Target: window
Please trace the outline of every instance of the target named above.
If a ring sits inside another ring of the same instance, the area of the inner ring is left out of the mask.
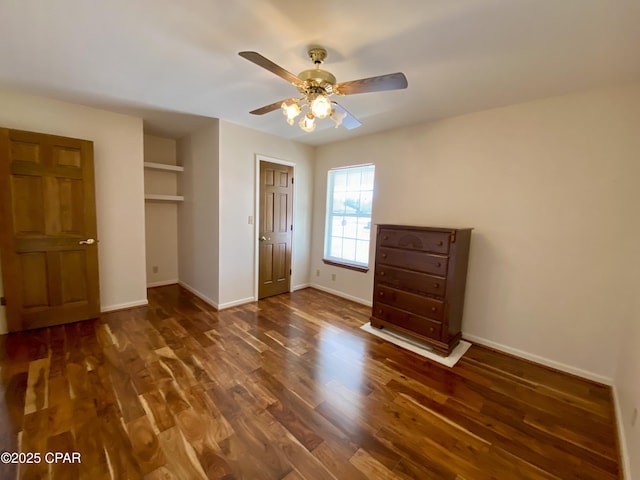
[[[333,263],[365,271],[368,270],[372,204],[374,188],[374,181],[375,165],[361,165],[357,166],[333,169],[328,172],[326,233],[325,242],[325,263]]]

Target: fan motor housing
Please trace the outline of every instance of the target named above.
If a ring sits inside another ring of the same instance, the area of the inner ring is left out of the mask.
[[[335,85],[336,83],[336,79],[334,75],[327,71],[320,69],[309,69],[301,72],[298,76],[299,79],[304,82],[308,81],[310,82],[314,82],[320,85],[324,83]]]

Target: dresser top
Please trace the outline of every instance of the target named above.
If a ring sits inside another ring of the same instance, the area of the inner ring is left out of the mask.
[[[445,232],[447,233],[457,231],[470,231],[474,228],[442,227],[423,226],[409,225],[387,224],[376,224],[378,229],[383,228],[391,229],[414,230],[428,231],[441,232]]]

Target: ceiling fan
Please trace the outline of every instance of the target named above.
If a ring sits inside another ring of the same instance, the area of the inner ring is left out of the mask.
[[[406,88],[408,84],[405,75],[401,72],[339,83],[333,74],[319,68],[327,56],[327,52],[324,48],[314,47],[308,50],[309,56],[316,68],[305,70],[296,76],[258,53],[251,51],[238,52],[240,56],[273,73],[287,81],[297,88],[302,97],[289,98],[257,109],[249,113],[256,115],[262,115],[281,108],[289,124],[293,125],[295,118],[304,112],[299,124],[300,128],[307,132],[313,131],[316,126],[315,120],[330,117],[335,123],[336,128],[342,125],[349,130],[358,127],[362,124],[343,107],[328,97],[335,95],[348,95]]]

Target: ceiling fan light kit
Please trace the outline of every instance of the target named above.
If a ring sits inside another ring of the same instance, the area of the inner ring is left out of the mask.
[[[297,88],[302,96],[298,98],[294,97],[251,111],[250,114],[261,115],[273,111],[280,107],[289,125],[293,125],[296,118],[304,112],[303,118],[297,123],[304,132],[312,132],[316,127],[315,119],[323,119],[328,117],[334,121],[336,129],[341,125],[348,129],[356,128],[362,124],[343,107],[329,98],[332,94],[347,95],[397,89],[403,89],[407,87],[406,77],[401,72],[342,83],[337,83],[335,76],[329,72],[319,68],[327,56],[326,49],[316,47],[308,50],[309,58],[315,63],[315,68],[305,70],[296,76],[261,55],[256,52],[249,51],[239,52],[240,56],[268,70],[286,80]]]
[[[287,117],[287,121],[289,125],[293,125],[295,118],[301,113],[301,109],[297,99],[289,99],[282,102],[281,107],[283,114]]]
[[[315,119],[312,113],[311,112],[307,112],[305,116],[300,120],[299,125],[302,130],[306,132],[311,132],[316,129]]]
[[[331,112],[333,108],[332,104],[328,97],[322,94],[316,94],[313,98],[311,105],[311,111],[316,118],[323,119],[327,117]]]

